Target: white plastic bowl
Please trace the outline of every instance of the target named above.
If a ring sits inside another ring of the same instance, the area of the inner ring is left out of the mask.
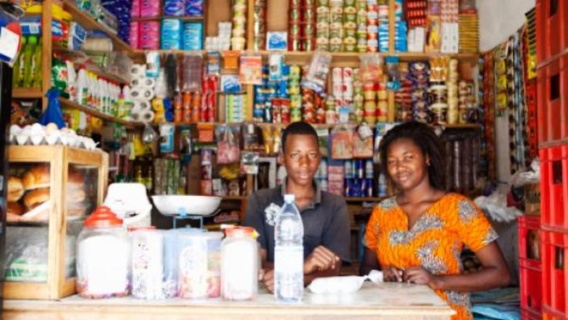
[[[189,215],[207,216],[213,214],[219,207],[222,197],[206,196],[173,195],[154,195],[152,198],[154,203],[157,208],[163,215],[174,216],[180,215],[182,211]]]

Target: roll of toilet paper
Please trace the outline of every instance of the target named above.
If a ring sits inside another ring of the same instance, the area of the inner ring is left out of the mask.
[[[133,101],[147,101],[151,100],[155,97],[155,93],[153,89],[146,88],[140,87],[134,87],[131,91],[131,97]]]
[[[131,112],[134,113],[138,113],[147,111],[151,111],[151,105],[150,101],[133,101],[133,106]]]
[[[131,66],[130,72],[134,79],[135,78],[140,78],[145,77],[146,71],[146,65],[139,64],[135,64]]]
[[[155,116],[154,112],[149,110],[144,110],[146,111],[137,112],[133,112],[132,111],[131,116],[134,121],[138,121],[146,123],[152,122],[153,121]]]
[[[133,76],[131,81],[130,83],[131,87],[134,87],[146,89],[154,89],[156,85],[156,80],[151,78],[147,78],[144,76]]]

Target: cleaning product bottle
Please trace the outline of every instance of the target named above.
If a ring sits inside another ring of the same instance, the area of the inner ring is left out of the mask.
[[[19,64],[19,68],[15,71],[19,74],[17,75],[18,81],[17,79],[18,84],[17,87],[23,87],[24,85],[24,81],[27,55],[29,55],[28,44],[28,37],[22,37],[22,50],[18,59],[20,61]]]
[[[77,97],[76,101],[81,105],[86,106],[87,104],[87,99],[88,93],[87,95],[88,88],[87,81],[87,77],[85,69],[80,69],[78,73],[77,82]]]
[[[42,71],[42,46],[41,42],[42,42],[41,36],[40,35],[37,39],[37,43],[35,47],[34,54],[34,59],[33,57],[34,62],[35,70],[33,74],[33,80],[32,87],[37,88],[41,88],[43,79],[41,69]]]
[[[25,67],[23,85],[26,89],[32,87],[33,81],[33,75],[35,71],[34,60],[33,58],[37,41],[37,36],[29,36],[27,44],[24,49],[26,52],[24,61]]]
[[[20,68],[23,67],[22,59],[23,55],[23,49],[22,51],[16,60],[13,66],[13,87],[21,87],[21,85]],[[22,48],[24,48],[26,42],[25,37],[21,37],[22,44]]]

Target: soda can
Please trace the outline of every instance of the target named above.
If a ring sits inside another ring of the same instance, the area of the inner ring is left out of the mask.
[[[301,26],[299,23],[293,22],[291,20],[289,27],[289,38],[298,38],[301,34]]]
[[[309,7],[312,7],[317,5],[316,0],[304,0],[304,4]]]
[[[365,179],[360,179],[359,192],[362,197],[366,197],[367,195],[367,180]]]
[[[290,8],[289,11],[289,17],[290,23],[296,23],[302,20],[302,9],[299,7],[295,7],[297,8]]]
[[[354,178],[353,172],[353,161],[351,160],[345,160],[344,164],[344,168],[345,178],[348,179]]]
[[[301,0],[290,0],[289,4],[291,8],[292,7],[300,6],[302,2]]]
[[[298,108],[291,107],[290,110],[290,121],[293,122],[298,122],[302,120],[302,115],[301,108],[298,107]]]
[[[345,179],[345,186],[344,193],[346,197],[351,197],[353,193],[352,188],[352,180],[350,179]]]
[[[288,42],[288,50],[291,51],[300,51],[301,48],[300,43],[300,39],[296,37],[289,37]]]
[[[307,38],[302,41],[302,51],[311,51],[315,50],[315,39],[313,38]]]
[[[316,25],[312,23],[307,23],[309,24],[305,24],[304,29],[304,36],[307,37],[311,38],[315,36],[316,34]]]
[[[303,21],[308,22],[312,22],[316,20],[316,9],[313,7],[304,7],[303,12]]]
[[[368,197],[373,197],[374,195],[373,179],[371,177],[370,179],[366,179],[366,191],[363,193]]]

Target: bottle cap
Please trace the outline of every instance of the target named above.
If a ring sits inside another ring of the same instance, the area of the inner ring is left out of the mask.
[[[284,197],[284,201],[288,203],[292,202],[292,204],[295,200],[295,195],[293,194],[285,194]]]

